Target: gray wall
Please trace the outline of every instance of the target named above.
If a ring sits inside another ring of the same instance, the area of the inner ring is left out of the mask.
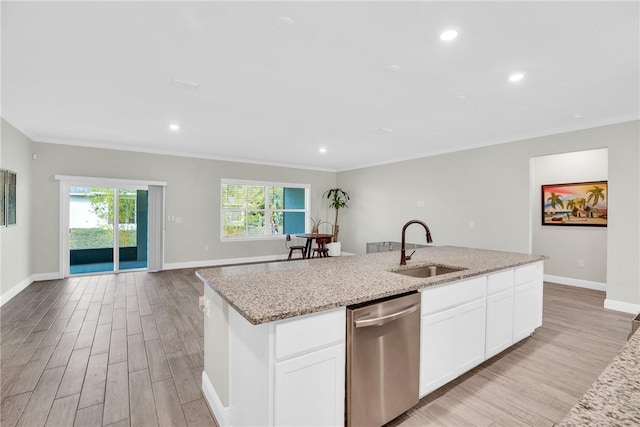
[[[31,141],[14,127],[3,119],[0,119],[1,133],[1,143],[0,168],[11,170],[17,173],[16,215],[16,226],[0,227],[1,251],[0,295],[2,295],[14,286],[29,279],[32,273],[31,264],[32,257],[31,238],[32,223],[31,216],[31,174],[32,158]]]
[[[530,158],[539,156],[608,147],[609,159],[609,209],[611,213],[607,233],[607,299],[634,304],[640,304],[640,226],[640,210],[639,121],[631,122],[525,140],[413,160],[337,173],[338,186],[350,192],[352,203],[341,215],[341,237],[344,251],[364,253],[366,241],[399,240],[402,226],[408,219],[423,218],[430,226],[435,243],[522,252],[529,252],[532,209],[530,205]],[[416,226],[408,231],[408,242],[424,243],[424,233]]]
[[[282,241],[220,243],[219,237],[219,184],[221,178],[231,178],[304,183],[312,185],[312,213],[328,218],[331,214],[321,196],[326,189],[336,185],[349,191],[352,197],[350,207],[341,211],[341,237],[344,252],[364,253],[366,241],[399,240],[401,227],[408,219],[421,218],[429,223],[436,245],[450,244],[529,253],[532,214],[530,199],[530,159],[534,157],[608,147],[609,163],[609,209],[611,214],[607,234],[607,299],[634,304],[640,304],[640,171],[639,122],[635,121],[379,166],[335,173],[171,156],[38,143],[32,142],[10,125],[2,121],[2,167],[18,171],[18,226],[2,230],[2,293],[34,274],[58,272],[59,268],[59,183],[53,179],[54,174],[167,181],[166,212],[182,218],[182,223],[168,223],[165,242],[165,263],[193,262],[278,254],[286,252]],[[416,227],[409,230],[408,241],[423,242],[425,235]],[[38,154],[38,160],[31,160],[32,151]]]
[[[602,283],[606,283],[607,243],[607,227],[579,227],[541,226],[541,185],[604,180],[608,179],[608,149],[599,149],[532,158],[531,164],[532,248],[532,252],[545,254],[551,257],[545,263],[545,274]],[[584,260],[584,267],[578,267],[578,260]]]
[[[166,222],[165,249],[165,263],[199,262],[235,258],[273,255],[287,252],[283,240],[231,242],[221,243],[219,235],[220,222],[220,178],[226,178],[311,184],[311,207],[313,214],[325,205],[321,199],[322,193],[335,185],[336,173],[202,159],[51,144],[34,142],[33,151],[38,153],[38,160],[33,162],[33,181],[34,216],[33,231],[34,246],[32,253],[34,273],[58,272],[59,268],[59,182],[54,179],[54,174],[65,175],[142,180],[166,181],[166,214],[181,218],[182,222]]]

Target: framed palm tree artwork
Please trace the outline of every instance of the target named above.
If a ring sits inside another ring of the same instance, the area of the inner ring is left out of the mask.
[[[542,185],[541,189],[542,197],[542,225],[567,226],[586,226],[607,227],[608,181],[588,182]]]

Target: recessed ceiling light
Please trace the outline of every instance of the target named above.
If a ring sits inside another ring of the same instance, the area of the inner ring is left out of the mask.
[[[456,99],[461,100],[466,100],[467,96],[466,98],[466,95],[464,95],[460,94],[462,95],[458,95],[457,94]]]
[[[391,64],[393,65],[389,65],[387,68],[388,71],[396,72],[400,70],[400,66],[395,64]]]
[[[320,147],[319,150],[319,152],[323,154],[327,152],[327,148],[325,147]]]
[[[522,72],[514,72],[516,73],[512,73],[508,78],[509,81],[512,82],[518,82],[522,80],[525,76],[526,75]]]
[[[452,28],[444,31],[440,34],[440,39],[443,41],[450,41],[456,39],[459,34],[458,30]]]
[[[176,132],[180,130],[180,126],[179,125],[175,123],[171,123],[170,125],[169,123],[169,130]]]
[[[294,23],[293,19],[287,16],[282,16],[277,19],[277,25],[278,27],[283,29],[287,28],[292,27]]]
[[[574,113],[572,116],[572,118],[576,119],[580,119],[582,117],[581,114],[582,113]]]

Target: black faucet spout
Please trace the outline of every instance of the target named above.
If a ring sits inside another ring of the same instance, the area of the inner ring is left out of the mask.
[[[411,256],[406,256],[406,248],[405,250],[406,242],[406,229],[412,224],[418,224],[422,225],[425,229],[426,233],[426,237],[427,243],[432,243],[432,238],[430,230],[426,223],[420,220],[410,220],[404,225],[402,230],[401,249],[401,258],[400,265],[406,265],[406,261],[411,259]]]

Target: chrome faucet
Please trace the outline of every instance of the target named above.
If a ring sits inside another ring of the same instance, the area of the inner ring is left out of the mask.
[[[426,232],[426,237],[427,243],[432,243],[432,239],[431,234],[429,228],[426,223],[420,220],[409,220],[404,226],[402,230],[401,249],[401,256],[400,265],[406,265],[406,261],[411,259],[412,254],[406,257],[405,243],[406,245],[405,238],[406,230],[408,226],[415,223],[421,225],[425,228]]]

